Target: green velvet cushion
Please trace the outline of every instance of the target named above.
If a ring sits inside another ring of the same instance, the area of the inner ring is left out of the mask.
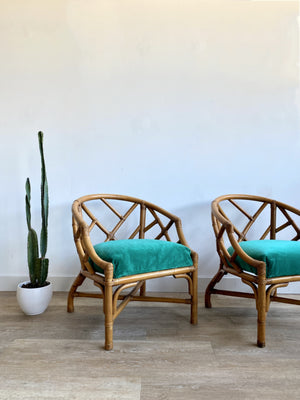
[[[252,241],[246,241],[240,242],[241,248],[251,257],[255,259],[266,263],[266,277],[270,278],[293,275],[300,275],[300,242],[296,241],[280,240],[256,240]],[[248,264],[237,255],[235,261],[243,270],[254,273],[258,273],[256,269]],[[234,251],[231,246],[228,250],[231,256]]]
[[[114,266],[114,278],[118,278],[130,275],[139,274],[148,272],[164,270],[189,266],[193,265],[190,249],[180,244],[172,242],[159,240],[141,239],[134,239],[130,240],[125,240],[109,241],[95,245],[94,248],[99,257],[106,261],[111,262]],[[103,273],[103,269],[99,268],[90,258],[90,263],[96,271]]]

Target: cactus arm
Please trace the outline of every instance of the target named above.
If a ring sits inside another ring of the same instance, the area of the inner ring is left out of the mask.
[[[37,258],[35,261],[35,265],[36,281],[39,287],[44,286],[45,283],[47,278],[48,273],[49,259],[43,258]]]
[[[47,250],[48,233],[47,230],[48,225],[47,220],[44,213],[43,215],[42,213],[42,222],[40,238],[40,246],[41,256],[44,258],[46,254]],[[48,201],[46,201],[46,205],[48,205]],[[47,189],[46,192],[47,194]]]
[[[40,285],[43,285],[47,278],[48,274],[49,259],[43,258],[39,260],[41,261],[40,268],[40,279],[39,281]]]
[[[28,177],[25,186],[26,192],[26,196],[25,200],[26,204],[26,217],[28,229],[27,246],[27,258],[29,270],[29,274],[31,285],[35,285],[37,279],[36,272],[36,261],[38,257],[38,240],[37,235],[35,231],[31,226],[31,204],[30,206],[31,194],[30,181]]]
[[[38,287],[42,285],[40,285],[41,279],[41,258],[37,258],[35,261],[35,266],[34,264],[35,269],[35,273],[36,285]]]
[[[30,207],[31,193],[30,182],[29,178],[27,178],[25,186],[26,194],[25,200],[26,208],[26,218],[27,222],[28,230],[31,229],[31,205]]]
[[[47,249],[48,231],[47,233],[48,225],[48,213],[49,207],[48,186],[44,156],[43,143],[43,132],[38,132],[39,143],[39,147],[41,159],[41,208],[42,224],[40,238],[40,249],[42,258],[44,258],[46,254]]]
[[[27,255],[29,271],[30,280],[33,286],[34,284],[35,286],[37,280],[36,273],[36,261],[38,258],[38,240],[37,235],[34,229],[30,228],[28,232],[27,243]]]

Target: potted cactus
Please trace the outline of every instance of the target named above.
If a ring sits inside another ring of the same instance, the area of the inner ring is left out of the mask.
[[[40,248],[37,234],[31,224],[31,187],[29,178],[27,178],[25,186],[26,192],[25,200],[26,210],[26,218],[28,230],[27,245],[27,257],[30,281],[20,283],[17,288],[17,298],[20,306],[24,313],[30,315],[35,315],[44,312],[48,306],[52,296],[52,284],[47,281],[49,260],[46,256],[48,237],[48,211],[49,207],[48,188],[43,146],[43,133],[38,131],[39,148],[41,159],[41,215],[42,219],[40,237]]]

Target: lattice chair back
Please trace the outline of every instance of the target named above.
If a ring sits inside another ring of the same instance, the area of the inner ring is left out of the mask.
[[[105,241],[121,239],[147,238],[158,239],[162,239],[170,241],[174,241],[174,233],[177,234],[176,229],[171,230],[178,222],[179,218],[156,206],[148,202],[128,196],[100,194],[102,195],[92,195],[81,198],[74,202],[73,210],[77,210],[77,214],[86,220],[90,234],[94,228],[98,228],[106,236]],[[182,240],[178,236],[177,241]]]

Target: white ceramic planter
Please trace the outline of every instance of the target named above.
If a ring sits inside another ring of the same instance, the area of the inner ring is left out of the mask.
[[[46,286],[38,288],[22,288],[22,285],[29,282],[21,282],[17,288],[17,298],[19,305],[23,312],[27,315],[37,315],[43,313],[47,308],[50,302],[52,297],[53,287],[51,283]]]

